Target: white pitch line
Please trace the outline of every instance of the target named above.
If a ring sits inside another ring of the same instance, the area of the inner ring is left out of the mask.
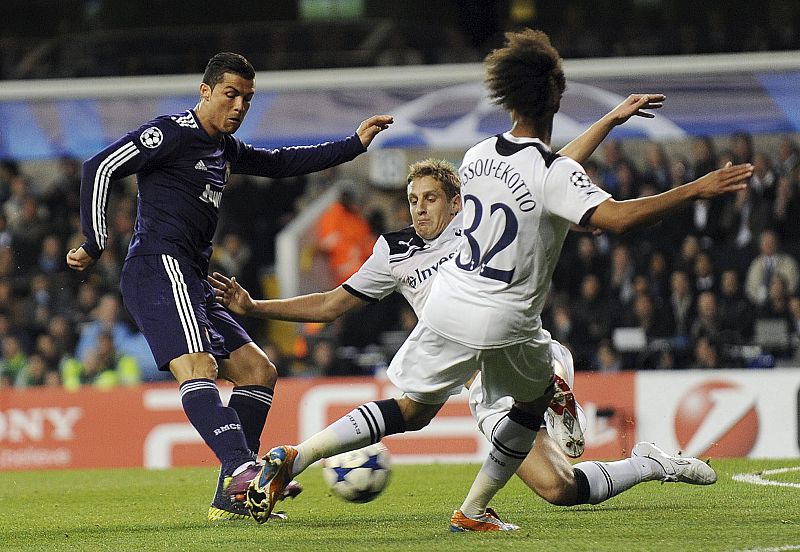
[[[800,483],[773,481],[774,480],[764,479],[764,476],[773,475],[796,471],[800,471],[800,466],[794,466],[796,467],[781,468],[766,470],[753,474],[736,474],[731,478],[736,481],[753,484],[761,485],[787,487],[800,488]],[[793,550],[796,548],[791,548],[789,550]],[[800,546],[796,549],[800,550]]]
[[[785,546],[758,548],[742,550],[738,550],[734,552],[784,552],[791,551],[800,550],[800,545],[785,545]]]

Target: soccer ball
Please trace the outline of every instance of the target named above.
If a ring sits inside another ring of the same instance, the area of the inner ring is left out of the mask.
[[[364,503],[372,501],[381,493],[388,483],[391,463],[389,451],[382,443],[376,443],[360,449],[340,454],[325,460],[322,473],[325,481],[333,494],[349,502]]]

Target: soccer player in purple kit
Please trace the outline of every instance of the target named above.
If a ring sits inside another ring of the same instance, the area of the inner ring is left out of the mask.
[[[242,123],[255,93],[255,70],[241,54],[221,52],[210,58],[200,85],[200,101],[193,109],[174,115],[160,116],[123,136],[84,163],[81,184],[81,223],[86,242],[67,253],[67,266],[80,272],[92,267],[104,250],[108,236],[106,211],[110,182],[136,173],[138,182],[137,224],[122,271],[120,285],[125,306],[147,340],[160,370],[169,370],[179,382],[184,413],[222,464],[218,484],[208,515],[210,521],[250,517],[240,499],[250,480],[260,471],[256,462],[260,438],[271,403],[277,375],[275,366],[238,323],[215,300],[214,290],[206,280],[221,198],[230,172],[277,178],[306,174],[344,163],[364,152],[375,136],[393,122],[390,115],[376,115],[362,122],[354,134],[342,140],[311,146],[287,147],[271,150],[253,148],[232,136]],[[215,380],[220,377],[235,384],[228,407],[223,406]]]

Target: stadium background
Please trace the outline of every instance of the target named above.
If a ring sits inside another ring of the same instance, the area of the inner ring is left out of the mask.
[[[212,2],[129,3],[98,1],[6,2],[0,37],[0,383],[0,469],[141,465],[160,467],[212,462],[180,411],[173,385],[161,382],[144,343],[118,305],[117,280],[134,216],[135,181],[120,182],[112,190],[113,244],[89,278],[66,271],[63,251],[81,241],[76,218],[79,163],[100,147],[155,115],[192,107],[204,62],[217,50],[238,50],[254,62],[259,93],[239,137],[264,147],[313,142],[347,134],[369,113],[390,112],[398,121],[361,159],[338,170],[286,182],[234,177],[225,191],[214,266],[240,277],[256,296],[284,296],[331,286],[326,257],[318,251],[316,220],[345,190],[354,196],[374,233],[408,224],[403,195],[404,171],[409,162],[433,154],[456,162],[471,142],[504,129],[504,117],[482,98],[480,58],[501,40],[503,30],[528,25],[548,31],[565,59],[569,86],[553,143],[564,144],[632,91],[666,92],[668,103],[654,121],[631,122],[616,131],[586,166],[593,178],[619,198],[649,194],[686,181],[730,159],[757,164],[750,194],[723,199],[675,215],[661,225],[617,238],[570,236],[556,275],[544,325],[573,350],[578,364],[577,393],[591,413],[587,457],[617,457],[641,436],[697,454],[767,457],[800,457],[798,422],[800,307],[797,267],[749,296],[742,292],[765,230],[777,233],[783,251],[797,262],[800,251],[800,111],[800,7],[790,1],[706,3],[702,6],[683,1],[577,2],[438,2],[316,1],[238,2],[221,14]],[[286,378],[279,385],[264,445],[302,438],[355,404],[392,393],[380,375],[414,320],[401,298],[393,298],[326,326],[244,322]],[[486,446],[472,431],[462,396],[421,436],[391,440],[393,453],[410,461],[478,459]],[[97,419],[107,417],[110,433],[99,440]],[[740,291],[729,295],[721,281],[737,279]],[[686,280],[688,299],[680,300],[675,280]]]

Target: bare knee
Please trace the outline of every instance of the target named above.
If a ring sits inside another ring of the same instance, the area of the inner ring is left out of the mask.
[[[416,402],[404,396],[396,400],[402,413],[407,431],[416,431],[422,429],[427,426],[444,404],[431,405]]]
[[[568,506],[577,504],[578,489],[573,467],[558,449],[556,444],[549,437],[544,430],[541,430],[534,444],[534,448],[517,470],[517,475],[539,496],[551,504],[559,506]]]
[[[277,370],[275,366],[263,351],[252,343],[248,343],[234,351],[228,359],[221,362],[220,375],[237,386],[255,385],[274,388],[277,380]]]
[[[541,491],[540,496],[550,504],[558,506],[571,506],[576,504],[577,490],[574,483],[574,478],[570,481],[565,480],[557,484],[548,486]]]
[[[266,355],[264,358],[257,361],[249,369],[249,377],[252,378],[252,383],[248,383],[251,385],[259,385],[267,387],[274,388],[277,380],[277,368]]]
[[[211,354],[203,352],[204,353],[195,353],[185,354],[171,361],[169,365],[170,370],[178,382],[180,384],[193,379],[205,379],[216,380],[218,376],[218,366],[216,361]]]
[[[534,479],[527,479],[518,471],[521,477],[535,493],[550,504],[558,506],[570,506],[576,504],[577,494],[577,488],[572,471],[568,474],[564,472],[552,472],[538,477]]]

